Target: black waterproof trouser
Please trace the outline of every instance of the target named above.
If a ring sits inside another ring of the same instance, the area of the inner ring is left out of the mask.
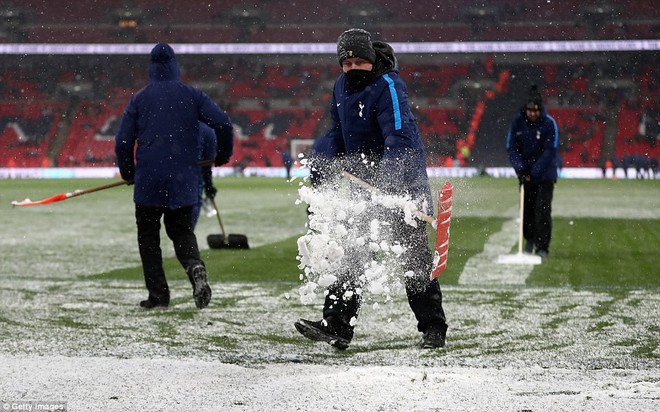
[[[149,293],[149,300],[155,303],[168,304],[170,296],[168,284],[165,275],[162,262],[162,253],[160,245],[160,221],[162,216],[168,237],[172,240],[176,256],[192,283],[191,268],[199,264],[203,264],[200,255],[196,238],[192,225],[192,206],[185,207],[173,210],[166,208],[144,206],[136,204],[135,214],[136,218],[138,243],[146,286]]]
[[[437,279],[430,280],[433,256],[428,244],[428,235],[424,224],[418,221],[418,227],[415,228],[403,222],[402,215],[391,222],[398,239],[408,249],[401,255],[404,272],[413,271],[415,276],[405,277],[405,285],[408,301],[417,321],[417,329],[421,332],[426,331],[430,325],[441,327],[447,324],[442,302],[442,293]],[[357,264],[352,266],[353,269],[330,287],[324,303],[323,315],[324,319],[331,318],[341,323],[340,327],[353,329],[350,325],[352,317],[357,319],[362,301],[362,296],[354,292],[361,287],[358,280],[364,269],[363,265]],[[352,292],[347,295],[346,291]]]
[[[551,181],[538,183],[524,183],[524,191],[523,236],[528,241],[532,243],[536,246],[536,251],[541,250],[549,252],[552,230],[552,202],[555,182]]]

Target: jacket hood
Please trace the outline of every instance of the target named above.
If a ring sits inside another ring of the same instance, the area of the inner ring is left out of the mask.
[[[393,48],[387,43],[380,41],[373,41],[372,45],[376,53],[376,62],[373,70],[377,76],[393,71],[398,72],[398,63],[396,57],[395,57]]]
[[[150,81],[158,81],[179,80],[180,74],[180,70],[174,51],[171,46],[165,43],[160,43],[153,48],[150,54],[150,62],[148,68],[148,73]]]

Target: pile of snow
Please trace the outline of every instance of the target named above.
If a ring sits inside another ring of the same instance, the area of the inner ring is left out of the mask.
[[[348,177],[339,175],[321,185],[308,185],[306,179],[300,183],[297,204],[304,203],[308,205],[309,217],[306,234],[298,239],[300,278],[303,284],[299,289],[302,304],[314,303],[319,295],[327,296],[330,287],[338,282],[348,282],[349,287],[344,296],[331,296],[333,300],[347,298],[358,293],[367,299],[390,301],[393,291],[402,289],[404,275],[413,277],[414,273],[404,273],[400,263],[402,254],[406,252],[406,248],[393,232],[389,220],[393,216],[401,216],[407,224],[415,227],[423,223],[414,217],[420,212],[411,197],[390,195],[353,183]],[[361,268],[356,275],[357,279],[345,279],[346,274],[357,268]],[[304,158],[301,164],[309,165]]]

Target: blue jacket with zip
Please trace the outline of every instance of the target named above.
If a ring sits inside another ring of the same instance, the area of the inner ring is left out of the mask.
[[[542,106],[539,118],[534,124],[527,120],[524,109],[517,114],[511,125],[506,138],[506,146],[511,164],[518,176],[531,176],[531,183],[540,183],[557,180],[557,167],[556,160],[558,144],[558,129],[555,121]]]
[[[382,42],[373,42],[377,57],[374,69],[373,79],[363,89],[355,90],[346,82],[346,75],[342,73],[335,82],[330,110],[332,123],[328,130],[315,144],[315,155],[325,159],[342,158],[349,159],[344,166],[359,177],[387,192],[399,194],[408,194],[427,205],[426,213],[432,214],[433,210],[426,166],[426,158],[421,138],[409,102],[407,87],[398,74],[396,59],[390,46]]]

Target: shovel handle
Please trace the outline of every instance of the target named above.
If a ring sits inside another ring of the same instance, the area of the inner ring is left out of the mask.
[[[354,175],[346,171],[342,171],[342,174],[360,186],[375,194],[382,194],[382,192],[377,188],[368,183]],[[436,219],[433,217],[419,211],[416,211],[415,216],[420,219],[430,224],[434,227],[436,227]]]
[[[129,184],[134,182],[132,180],[126,181],[123,180],[115,182],[95,187],[82,190],[77,190],[71,193],[67,193],[66,197],[69,198],[83,195],[119,186]]]
[[[215,198],[210,198],[211,202],[213,206],[216,211],[216,215],[222,232],[225,243],[227,242],[227,238],[224,226],[222,222],[219,209],[214,199]]]

